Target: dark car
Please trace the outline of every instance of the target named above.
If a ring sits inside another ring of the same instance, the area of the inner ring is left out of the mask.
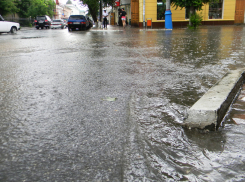
[[[42,15],[44,16],[37,16],[35,21],[34,21],[36,29],[40,29],[39,28],[43,29],[45,27],[47,29],[49,29],[52,21],[50,17],[46,15]]]
[[[68,31],[79,29],[80,30],[85,30],[89,28],[89,22],[85,16],[83,15],[71,15],[68,20]]]

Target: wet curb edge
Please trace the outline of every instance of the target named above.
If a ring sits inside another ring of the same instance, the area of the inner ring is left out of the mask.
[[[223,78],[219,81],[202,96],[187,112],[187,117],[184,121],[184,126],[188,127],[189,129],[194,128],[214,130],[217,130],[232,102],[236,96],[242,85],[245,79],[245,74],[244,69],[237,70],[231,71],[225,74]]]

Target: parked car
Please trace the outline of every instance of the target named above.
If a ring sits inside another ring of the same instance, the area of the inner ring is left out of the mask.
[[[89,22],[85,16],[83,15],[71,15],[68,20],[68,31],[79,29],[80,30],[85,30],[89,28]]]
[[[50,28],[52,29],[61,28],[61,29],[66,28],[66,23],[61,19],[56,19],[52,21],[51,24]]]
[[[40,29],[39,28],[43,29],[45,27],[47,29],[49,29],[51,25],[52,20],[51,19],[49,16],[45,15],[41,16],[37,16],[35,21],[34,21],[36,29]]]
[[[89,27],[93,27],[93,22],[88,16],[87,20],[89,21]]]
[[[19,29],[20,31],[20,24],[15,22],[13,22],[5,21],[3,17],[0,15],[0,33],[9,33],[7,32],[16,33]]]

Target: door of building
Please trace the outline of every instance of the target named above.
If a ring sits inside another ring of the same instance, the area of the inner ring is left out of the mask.
[[[110,20],[110,25],[115,25],[115,13],[111,13]]]
[[[244,0],[236,0],[236,5],[235,16],[235,20],[234,22],[235,24],[244,23],[244,9],[245,5]]]
[[[131,25],[134,26],[139,26],[139,0],[131,0]]]

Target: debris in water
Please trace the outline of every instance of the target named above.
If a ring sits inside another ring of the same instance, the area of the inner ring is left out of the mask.
[[[112,102],[117,100],[117,98],[106,97],[108,98],[104,99],[102,100],[104,100]]]

